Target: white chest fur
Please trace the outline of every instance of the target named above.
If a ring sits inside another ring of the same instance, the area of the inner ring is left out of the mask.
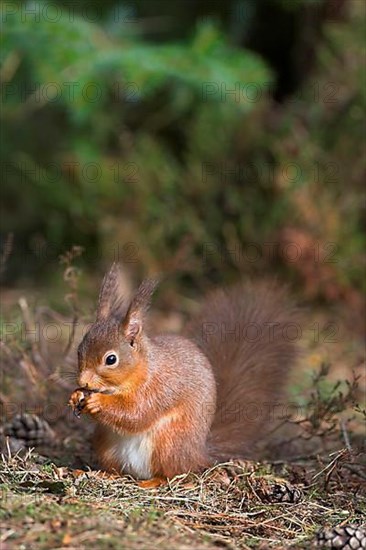
[[[108,454],[116,460],[120,466],[121,471],[140,479],[148,479],[152,477],[151,468],[152,446],[152,434],[150,430],[139,434],[121,434],[110,431],[109,438],[110,445]]]

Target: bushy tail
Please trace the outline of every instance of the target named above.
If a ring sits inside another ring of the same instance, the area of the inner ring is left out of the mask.
[[[286,381],[298,354],[298,342],[301,331],[297,309],[288,302],[286,290],[273,284],[257,283],[237,286],[226,291],[217,291],[207,298],[199,317],[190,325],[189,335],[198,345],[208,358],[213,368],[217,384],[217,409],[211,432],[209,443],[210,451],[213,458],[225,460],[230,458],[252,456],[253,445],[263,436],[274,415],[286,406],[283,397]]]

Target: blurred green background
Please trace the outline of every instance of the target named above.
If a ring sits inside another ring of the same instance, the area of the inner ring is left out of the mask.
[[[364,110],[365,98],[364,65],[365,6],[364,0],[246,0],[84,1],[72,2],[4,2],[2,6],[3,35],[1,52],[2,128],[1,164],[2,168],[1,233],[3,262],[11,248],[2,277],[3,285],[53,284],[60,254],[74,245],[85,247],[81,262],[86,272],[98,277],[113,258],[130,265],[136,277],[148,272],[174,272],[177,285],[204,290],[208,285],[236,280],[239,276],[274,274],[298,284],[306,297],[318,300],[339,300],[353,306],[360,304],[364,281]]]

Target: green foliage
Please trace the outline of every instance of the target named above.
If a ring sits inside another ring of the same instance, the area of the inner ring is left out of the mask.
[[[19,216],[17,235],[25,237],[28,248],[40,236],[62,247],[75,241],[89,248],[110,239],[126,241],[121,235],[114,236],[121,218],[132,218],[134,230],[127,240],[146,240],[144,246],[153,248],[155,254],[166,258],[186,233],[192,231],[195,243],[219,238],[224,216],[219,202],[206,212],[207,200],[221,200],[220,167],[207,186],[202,177],[203,162],[223,162],[230,156],[236,129],[262,108],[251,97],[230,93],[244,83],[253,83],[261,90],[270,80],[270,73],[258,56],[230,46],[218,29],[210,24],[202,24],[189,42],[158,45],[127,36],[112,40],[103,26],[87,22],[77,15],[71,23],[66,16],[57,17],[50,6],[47,18],[21,17],[21,10],[8,16],[4,29],[2,60],[4,65],[17,65],[9,73],[2,116],[9,132],[4,160],[7,167],[6,202],[15,203]],[[7,208],[3,210],[3,232],[14,228],[14,218]],[[228,202],[244,199],[242,190],[238,188]],[[104,238],[105,227],[111,228]],[[23,193],[16,191],[20,183]]]
[[[73,18],[54,4],[47,7],[47,17],[22,16],[20,8],[5,17],[1,54],[3,90],[2,128],[3,204],[1,208],[1,232],[15,232],[15,251],[8,274],[29,272],[36,267],[39,274],[63,251],[75,243],[85,247],[85,262],[108,259],[117,251],[121,260],[134,249],[133,259],[151,269],[164,270],[187,242],[191,257],[178,266],[201,282],[203,273],[222,279],[272,266],[264,257],[258,262],[241,262],[226,250],[243,251],[248,243],[278,242],[282,229],[294,225],[318,243],[337,242],[336,284],[361,287],[364,238],[362,234],[362,111],[364,100],[360,86],[363,21],[356,8],[348,24],[331,22],[325,30],[326,42],[318,48],[318,69],[302,89],[279,109],[272,105],[269,93],[274,77],[259,56],[231,44],[229,36],[217,25],[202,21],[184,40],[148,41],[140,17],[133,26],[121,21],[118,25],[107,15],[93,23],[75,12]],[[36,253],[50,242],[53,251],[45,258]],[[203,259],[203,248],[208,242],[216,252]],[[296,177],[288,176],[287,167],[294,165]],[[328,176],[336,165],[336,181]],[[43,8],[40,1],[25,6]],[[24,270],[24,253],[29,261]],[[342,193],[347,181],[347,197]],[[305,3],[296,2],[296,10]]]
[[[218,30],[210,25],[203,25],[189,44],[177,44],[157,45],[128,40],[112,41],[102,28],[77,16],[70,22],[65,12],[58,20],[56,7],[47,9],[48,18],[41,17],[39,21],[32,17],[23,18],[20,11],[7,17],[2,54],[3,61],[16,50],[32,74],[32,78],[39,87],[45,102],[49,92],[42,94],[44,88],[54,84],[54,97],[50,91],[49,102],[62,103],[69,109],[73,124],[87,122],[97,110],[105,110],[109,105],[98,97],[108,99],[107,90],[120,84],[123,92],[123,83],[133,84],[130,89],[126,87],[125,92],[137,101],[148,98],[169,84],[170,100],[176,109],[179,103],[175,95],[178,89],[184,107],[189,108],[192,102],[202,96],[202,86],[204,82],[225,83],[228,90],[233,89],[238,81],[255,82],[259,85],[269,80],[269,74],[262,61],[255,55],[228,47]],[[250,102],[241,101],[237,106],[246,110],[253,108]],[[94,84],[98,85],[98,90],[86,90]],[[234,96],[228,95],[228,102]]]

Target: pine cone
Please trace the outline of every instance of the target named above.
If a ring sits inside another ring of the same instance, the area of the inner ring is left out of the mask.
[[[297,487],[291,485],[287,483],[279,484],[276,483],[272,488],[272,490],[268,496],[272,501],[288,503],[297,503],[301,500],[302,496],[302,491]]]
[[[275,483],[262,480],[260,484],[256,489],[257,493],[263,501],[273,503],[287,503],[296,504],[302,499],[303,495],[302,491],[300,488],[290,484],[286,482],[277,482]]]
[[[352,525],[347,526],[342,526],[331,529],[324,529],[317,534],[317,546],[333,549],[352,550],[366,550],[366,529]]]
[[[21,413],[17,415],[9,422],[4,426],[3,435],[18,440],[22,446],[35,447],[52,443],[55,439],[55,435],[47,421],[34,414]]]

